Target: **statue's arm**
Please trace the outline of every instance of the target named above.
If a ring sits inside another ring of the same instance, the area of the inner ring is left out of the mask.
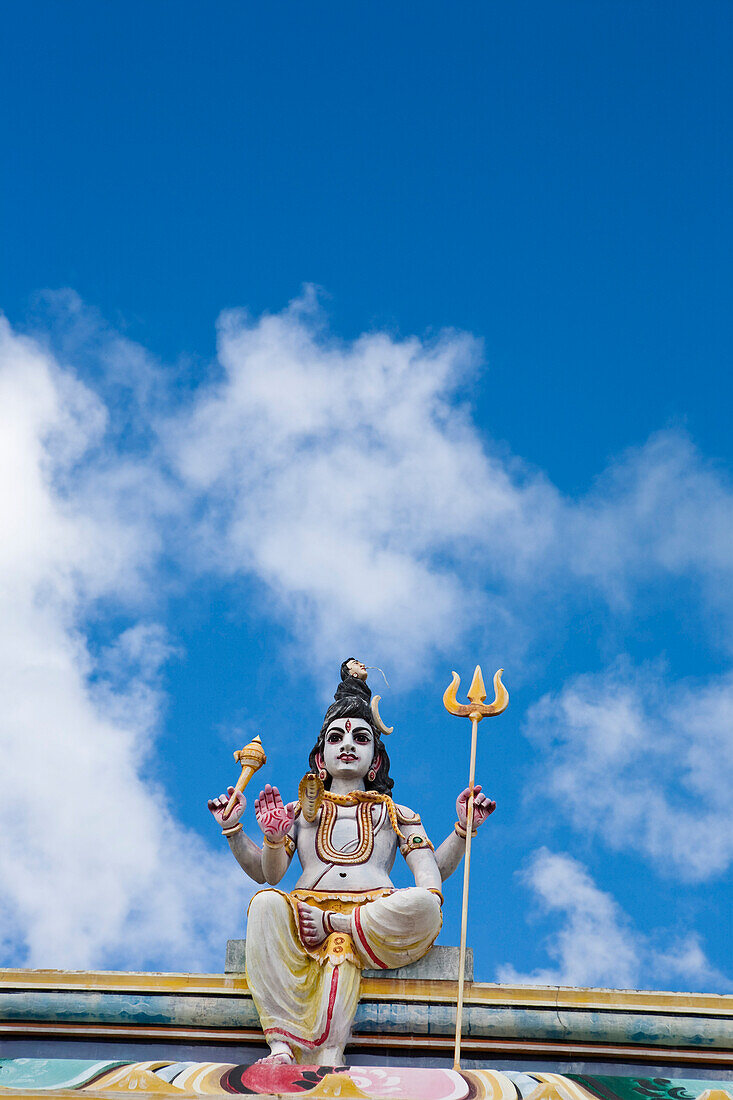
[[[449,877],[457,868],[465,852],[465,834],[467,818],[467,804],[471,789],[467,788],[458,797],[456,807],[458,820],[454,829],[438,848],[435,854],[436,862],[443,881]],[[496,803],[483,794],[481,786],[477,784],[474,788],[474,833],[487,819],[496,807]]]
[[[230,797],[234,792],[234,787],[230,786],[227,793],[208,801],[208,807],[214,818],[220,826],[238,863],[249,877],[259,884],[266,882],[262,864],[262,852],[252,840],[243,833],[240,820],[246,807],[246,800],[242,792],[237,792],[237,800],[230,814],[225,818],[224,813]]]
[[[436,863],[439,869],[442,881],[448,878],[457,868],[460,863],[465,851],[465,839],[460,838],[454,830],[442,843],[435,852]]]
[[[400,851],[415,879],[416,885],[440,893],[441,878],[432,844],[429,839],[418,814],[404,806],[396,806],[397,817],[404,839],[400,843]]]
[[[281,881],[289,866],[296,848],[296,844],[288,834],[278,843],[271,844],[265,840],[263,844],[262,857],[262,867],[266,883],[274,886]]]
[[[441,885],[442,881],[441,874],[437,864],[435,853],[429,848],[423,848],[408,852],[405,858],[408,866],[413,874],[417,886],[440,893],[442,899]]]
[[[262,869],[266,881],[272,885],[277,884],[286,873],[296,848],[296,843],[291,834],[296,833],[297,827],[295,816],[296,802],[284,806],[278,789],[267,784],[256,800],[254,806],[257,819],[263,834]]]
[[[264,884],[267,880],[263,868],[263,852],[242,830],[227,838],[231,850],[235,858],[247,875],[259,884]]]

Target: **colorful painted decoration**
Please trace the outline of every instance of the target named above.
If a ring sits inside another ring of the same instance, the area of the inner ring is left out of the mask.
[[[717,1094],[716,1100],[732,1100],[733,1082],[723,1081],[501,1072],[487,1068],[467,1070],[432,1068],[355,1066],[348,1067],[258,1064],[249,1066],[227,1063],[150,1060],[141,1062],[19,1058],[0,1060],[0,1094],[12,1095],[15,1091],[49,1096],[78,1091],[91,1097],[133,1092],[170,1096],[261,1095],[308,1096],[315,1100],[328,1097],[360,1097],[369,1100],[526,1100],[701,1100],[706,1093]]]

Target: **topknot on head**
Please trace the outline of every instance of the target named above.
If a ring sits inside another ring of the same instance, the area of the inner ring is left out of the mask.
[[[368,673],[366,667],[353,656],[342,662],[340,671],[341,681],[336,690],[334,697],[336,702],[345,701],[349,699],[365,701],[368,705],[371,698],[371,691],[366,682]]]

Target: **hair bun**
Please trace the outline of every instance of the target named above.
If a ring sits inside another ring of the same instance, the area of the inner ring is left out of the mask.
[[[359,700],[364,702],[368,705],[371,699],[371,690],[365,681],[357,679],[356,677],[349,676],[339,684],[334,695],[334,700],[338,702],[350,700]]]

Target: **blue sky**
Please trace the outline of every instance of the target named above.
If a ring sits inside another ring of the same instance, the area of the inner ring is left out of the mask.
[[[468,766],[469,730],[441,708],[453,667],[468,685],[474,664],[505,668],[511,708],[480,728],[479,776],[500,806],[477,842],[472,885],[471,935],[481,979],[730,990],[733,741],[731,399],[731,9],[724,4],[627,3],[348,5],[108,3],[31,3],[7,12],[0,80],[0,304],[6,319],[0,337],[0,509],[3,519],[0,673],[4,703],[0,963],[39,965],[220,969],[227,937],[241,934],[248,888],[207,817],[205,800],[233,780],[231,752],[259,731],[271,758],[263,775],[292,797],[345,655],[384,667],[391,686],[380,686],[399,800],[420,809],[434,841],[450,830]],[[443,942],[458,942],[459,878],[449,888]]]

